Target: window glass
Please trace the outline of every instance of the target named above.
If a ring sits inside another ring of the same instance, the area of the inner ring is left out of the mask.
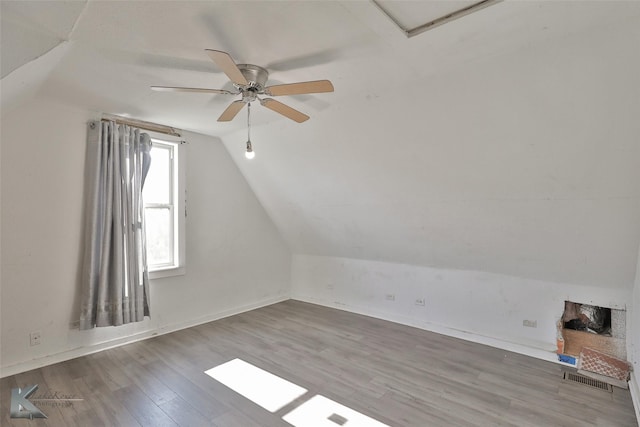
[[[184,274],[184,258],[185,202],[184,197],[186,193],[184,186],[184,160],[180,161],[184,156],[180,154],[180,143],[158,139],[152,137],[151,164],[143,188],[143,198],[145,206],[145,219],[147,262],[151,278],[164,277],[179,274]]]
[[[172,167],[171,161],[172,147],[168,146],[160,145],[156,142],[150,152],[151,158],[151,165],[145,181],[143,192],[144,201],[148,204],[152,203],[167,204],[171,202],[172,178]]]
[[[145,215],[147,237],[146,241],[147,245],[147,262],[149,266],[172,266],[174,258],[173,255],[173,215],[171,207],[147,207]]]

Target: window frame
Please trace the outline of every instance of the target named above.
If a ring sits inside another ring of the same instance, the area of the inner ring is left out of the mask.
[[[159,203],[144,203],[145,215],[147,208],[161,208],[169,206],[172,212],[172,226],[173,230],[172,237],[173,261],[172,265],[163,265],[152,269],[149,265],[149,276],[150,280],[181,275],[186,273],[186,160],[186,151],[185,142],[178,138],[154,132],[146,132],[151,136],[152,148],[154,144],[171,147],[172,160],[171,169],[171,191],[169,204]],[[153,167],[153,161],[150,166]]]

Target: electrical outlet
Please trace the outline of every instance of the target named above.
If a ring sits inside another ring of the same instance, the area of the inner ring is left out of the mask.
[[[38,331],[30,333],[30,346],[35,346],[40,344],[41,342],[41,333]]]
[[[415,305],[421,306],[425,306],[425,299],[423,298],[416,298],[415,301]]]
[[[526,327],[537,328],[537,320],[523,320],[523,326]]]
[[[395,301],[395,294],[386,294],[385,298],[387,299],[385,300],[391,301]]]

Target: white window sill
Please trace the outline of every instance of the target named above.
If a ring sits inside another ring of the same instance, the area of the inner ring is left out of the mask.
[[[163,278],[176,276],[185,275],[186,271],[184,265],[179,267],[173,267],[151,271],[149,273],[149,279],[151,280]]]

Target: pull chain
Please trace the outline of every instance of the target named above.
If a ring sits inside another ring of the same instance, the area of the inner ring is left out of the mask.
[[[250,111],[251,103],[248,103],[248,139],[246,143],[246,149],[245,156],[247,159],[251,159],[255,157],[255,154],[253,150],[252,145],[250,138],[250,131],[251,127],[250,118]]]
[[[247,108],[248,106],[248,141],[250,141],[250,129],[251,131],[250,115],[251,103],[248,103]]]

